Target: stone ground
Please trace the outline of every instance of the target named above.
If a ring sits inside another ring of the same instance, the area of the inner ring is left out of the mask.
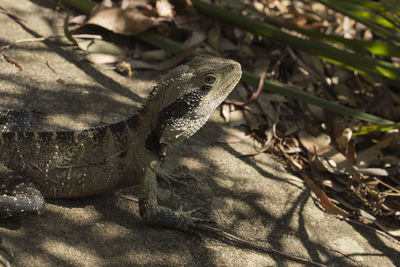
[[[255,144],[251,140],[238,144],[223,145],[215,143],[218,136],[234,131],[215,112],[209,122],[189,141],[173,149],[167,159],[167,166],[185,165],[190,169],[187,186],[173,185],[160,185],[160,200],[163,205],[182,210],[200,209],[195,215],[215,220],[220,227],[247,238],[253,239],[286,253],[305,257],[330,266],[395,266],[400,264],[399,246],[367,228],[349,224],[321,210],[315,202],[310,191],[301,180],[286,171],[275,157],[265,154],[250,158],[237,158],[238,154],[252,152]],[[43,215],[19,220],[5,220],[1,222],[0,235],[4,244],[13,249],[15,256],[13,266],[142,266],[153,265],[174,266],[178,265],[197,266],[299,266],[303,265],[275,255],[244,248],[209,235],[199,236],[182,232],[150,227],[144,224],[139,215],[137,203],[120,197],[117,191],[97,197],[69,201],[65,200],[50,200]],[[41,42],[22,43],[0,53],[16,61],[23,67],[23,72],[0,56],[0,106],[11,107],[25,107],[38,112],[34,118],[32,129],[77,129],[117,121],[133,114],[149,92],[158,75],[152,72],[136,72],[132,78],[123,77],[102,66],[95,66],[82,60],[80,52],[73,49],[64,38]],[[2,0],[0,7],[22,19],[21,23],[0,12],[0,47],[15,40],[47,36],[62,35],[63,21],[67,11],[55,11],[55,1],[6,1]],[[350,255],[354,259],[350,260],[337,251]],[[56,79],[62,79],[66,83],[59,83]]]

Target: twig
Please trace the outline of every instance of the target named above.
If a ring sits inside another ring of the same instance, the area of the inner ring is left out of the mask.
[[[351,222],[349,223],[354,223],[358,225],[362,226],[372,231],[385,237],[390,241],[396,244],[396,245],[400,245],[400,241],[393,237],[389,234],[383,231],[379,230],[375,228],[365,224],[365,223],[360,222],[360,221],[349,218],[342,218],[338,217],[339,219],[343,219],[346,221]]]
[[[256,92],[253,93],[248,100],[244,101],[229,100],[225,100],[226,103],[229,103],[238,106],[244,106],[252,102],[258,98],[262,91],[264,87],[264,82],[266,74],[266,72],[263,72],[260,78],[258,87],[256,91]]]
[[[139,203],[139,201],[138,197],[134,197],[123,193],[122,192],[119,196],[123,198],[127,199],[131,201],[133,201],[137,203]]]
[[[391,189],[394,191],[397,191],[395,192],[400,193],[400,190],[384,182],[380,179],[376,177],[373,178],[378,181],[382,184]]]
[[[9,48],[14,45],[16,44],[30,42],[40,42],[46,40],[46,38],[44,37],[37,37],[39,38],[35,38],[23,39],[17,40],[7,45],[2,46],[0,47],[0,51],[2,51]]]
[[[256,243],[256,242],[249,240],[247,240],[236,235],[227,232],[219,228],[203,224],[198,224],[198,229],[212,233],[231,241],[253,248],[260,250],[264,252],[277,254],[281,256],[290,260],[307,264],[311,264],[316,266],[325,267],[327,266],[323,264],[322,264],[300,257],[287,254],[272,248],[267,247]]]
[[[202,236],[202,231],[209,232],[226,239],[246,246],[251,248],[260,250],[264,252],[270,253],[274,253],[284,257],[290,260],[304,263],[308,264],[312,264],[316,266],[322,267],[326,267],[326,265],[320,264],[310,260],[300,257],[287,254],[269,247],[264,246],[260,245],[253,241],[245,239],[236,235],[227,232],[217,227],[213,227],[205,224],[200,223],[196,225],[197,229],[191,230],[193,231],[201,236]],[[120,194],[120,196],[129,200],[133,201],[138,202],[138,198],[134,197],[124,194]]]
[[[354,262],[359,262],[357,261],[350,256],[340,250],[329,247],[331,246],[323,245],[330,250],[340,254],[349,259],[353,261]]]
[[[23,67],[16,61],[5,55],[3,55],[6,60],[10,63],[14,64],[16,67],[20,69],[20,71],[23,71]]]
[[[101,40],[104,38],[100,35],[88,34],[74,34],[72,35],[76,40],[76,38],[85,39],[92,39]]]
[[[57,74],[56,70],[53,69],[48,60],[47,59],[46,64],[51,71],[56,74]]]
[[[21,39],[14,41],[15,44],[19,43],[32,42],[40,42],[45,40],[47,38],[43,37],[39,37],[37,38],[33,38]]]

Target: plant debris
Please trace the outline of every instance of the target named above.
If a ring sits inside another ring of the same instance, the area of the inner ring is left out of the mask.
[[[328,112],[318,107],[262,90],[264,80],[263,75],[257,88],[242,84],[237,87],[222,107],[222,113],[226,121],[240,130],[232,134],[222,134],[218,141],[229,145],[252,138],[256,139],[254,152],[242,155],[247,157],[267,152],[282,156],[288,160],[290,168],[301,176],[315,194],[326,211],[342,217],[354,219],[365,224],[374,225],[393,236],[400,237],[400,204],[399,125],[368,125],[358,120]],[[367,75],[332,64],[320,57],[269,40],[200,15],[192,5],[190,9],[173,6],[166,0],[160,0],[153,6],[144,1],[138,2],[122,1],[121,6],[97,7],[85,23],[77,18],[69,21],[83,23],[79,27],[95,24],[113,32],[124,35],[132,35],[150,28],[187,46],[196,45],[195,50],[200,53],[232,58],[240,62],[244,69],[258,75],[264,74],[267,79],[280,82],[318,97],[382,117],[391,121],[400,121],[398,85],[371,75]],[[272,24],[295,36],[307,39],[306,32],[311,30],[323,33],[325,37],[335,35],[349,39],[375,41],[378,46],[386,41],[381,32],[375,33],[373,29],[324,5],[325,1],[283,1],[256,1],[238,2],[230,8],[253,19]],[[118,49],[113,64],[126,61],[134,68],[167,69],[181,61],[182,57],[176,60],[169,53],[148,50],[145,46],[131,46]],[[396,56],[383,58],[377,51],[376,58],[381,58],[398,67],[400,62]],[[229,2],[217,2],[225,7]],[[94,63],[105,63],[95,58]],[[352,52],[351,48],[340,48]]]

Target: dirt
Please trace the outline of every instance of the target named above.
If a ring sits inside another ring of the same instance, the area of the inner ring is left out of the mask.
[[[304,182],[284,169],[282,160],[265,153],[251,158],[237,158],[240,154],[254,151],[255,141],[250,139],[244,142],[227,145],[217,143],[216,139],[221,135],[235,131],[220,116],[217,110],[206,125],[191,139],[173,149],[167,158],[166,168],[171,169],[179,165],[186,166],[188,171],[182,170],[180,174],[186,185],[170,184],[159,184],[161,205],[184,211],[195,210],[194,216],[215,220],[218,226],[228,231],[289,254],[300,256],[331,266],[396,266],[400,263],[399,245],[367,228],[346,222],[323,211]],[[196,266],[299,266],[303,264],[287,260],[280,256],[245,248],[211,235],[198,235],[148,226],[140,219],[137,202],[120,197],[120,192],[113,192],[96,197],[74,200],[49,200],[43,215],[26,217],[16,220],[5,220],[1,222],[0,235],[4,244],[15,252],[13,266],[143,266],[152,265],[175,266],[179,265]],[[45,40],[20,43],[2,51],[0,61],[0,107],[23,107],[35,111],[32,128],[37,130],[78,129],[121,120],[135,113],[160,73],[135,71],[133,77],[125,77],[115,73],[105,66],[95,66],[83,60],[83,54],[71,46],[65,38],[53,37]],[[0,47],[17,40],[63,35],[63,20],[69,10],[56,11],[56,1],[2,1],[0,5],[3,9],[21,19],[20,21],[0,12]],[[7,61],[4,56],[17,62],[23,69]],[[128,190],[135,193],[136,187]]]

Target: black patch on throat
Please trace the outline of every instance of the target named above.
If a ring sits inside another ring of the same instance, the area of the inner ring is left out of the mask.
[[[212,87],[208,85],[203,85],[202,87],[190,93],[184,95],[178,98],[177,100],[161,110],[158,117],[157,121],[156,128],[152,130],[150,134],[147,138],[145,144],[146,149],[159,152],[161,149],[161,145],[159,141],[161,135],[164,128],[175,124],[176,120],[182,117],[186,114],[194,109],[199,106],[204,96],[208,94]]]

